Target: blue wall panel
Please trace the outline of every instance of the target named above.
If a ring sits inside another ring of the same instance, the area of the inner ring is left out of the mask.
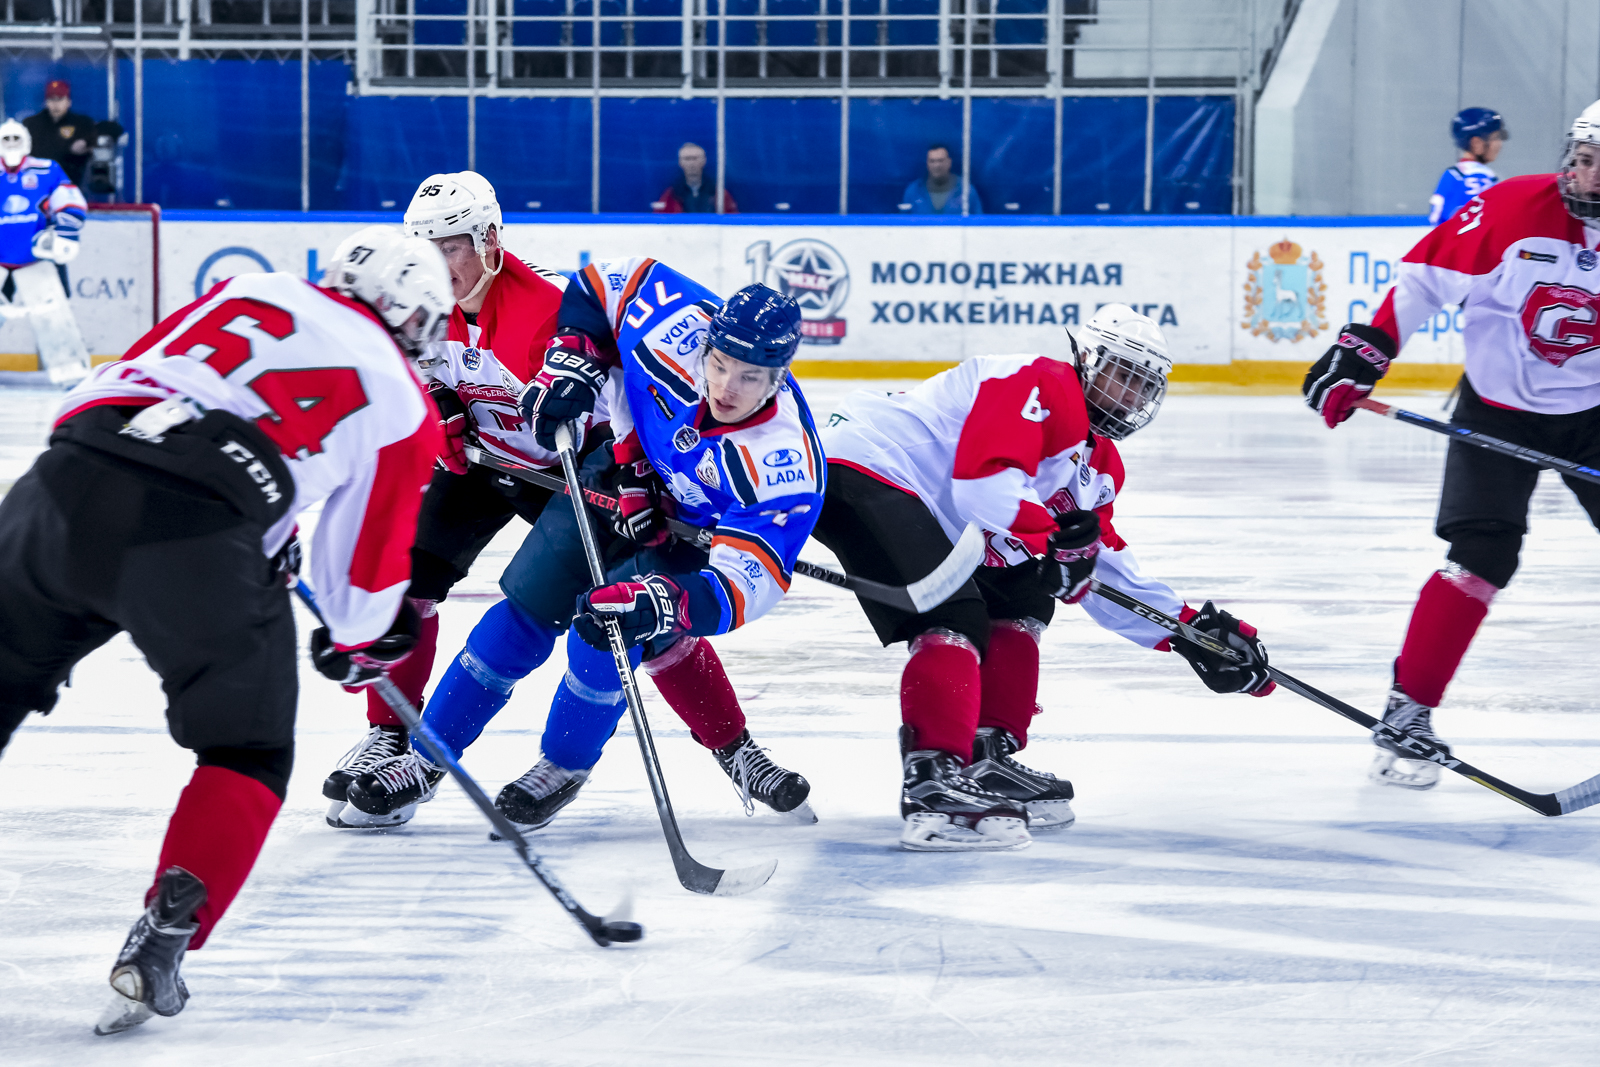
[[[580,98],[499,98],[478,100],[477,162],[481,172],[492,179],[504,211],[587,212],[591,209],[591,174],[589,157],[591,140],[591,101]],[[464,156],[447,165],[453,170],[464,166]],[[529,201],[539,203],[539,208],[528,208]]]
[[[705,148],[707,156],[706,179],[715,182],[716,104],[710,100],[685,100],[674,98],[603,99],[602,103],[601,208],[607,212],[649,212],[651,203],[682,174],[677,165],[678,149],[690,140]],[[588,163],[585,149],[580,165]]]
[[[839,197],[839,134],[840,108],[836,99],[770,99],[728,100],[726,115],[728,153],[727,186],[742,212],[767,213],[777,211],[777,203],[787,203],[789,213],[837,213]]]
[[[931,98],[887,98],[851,101],[850,111],[850,177],[849,204],[851,213],[896,213],[907,183],[925,173],[926,151],[932,142],[948,144],[959,172],[963,164],[960,157],[962,121],[960,101]]]
[[[340,206],[347,210],[404,210],[422,179],[434,173],[461,170],[465,164],[467,107],[465,98],[365,97],[350,99],[343,163],[338,185]]]
[[[1146,100],[1139,98],[1072,98],[1064,100],[1063,133],[1063,186],[1061,211],[1065,214],[1135,214],[1143,211]]]
[[[1052,208],[1054,128],[1054,107],[1048,99],[991,98],[974,100],[972,113],[973,181],[986,214],[1007,214],[1006,203],[1018,203],[1017,214],[1049,214]]]
[[[1231,97],[1163,97],[1156,100],[1152,210],[1156,213],[1184,214],[1189,213],[1227,214],[1232,212],[1232,181],[1235,105]]]

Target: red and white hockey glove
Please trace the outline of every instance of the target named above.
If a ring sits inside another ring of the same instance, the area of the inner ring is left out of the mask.
[[[539,446],[551,452],[556,452],[555,433],[557,426],[564,422],[575,422],[577,432],[576,449],[581,451],[587,416],[593,412],[599,395],[606,381],[608,368],[604,359],[591,339],[583,333],[569,332],[552,337],[540,371],[520,396],[519,406],[532,427],[535,439]]]
[[[1216,607],[1209,599],[1198,613],[1186,607],[1180,618],[1195,629],[1237,651],[1245,657],[1244,663],[1236,663],[1220,655],[1190,643],[1180,636],[1172,638],[1172,650],[1183,656],[1208,688],[1217,693],[1245,693],[1262,698],[1277,688],[1267,669],[1267,653],[1253,626]]]
[[[1328,428],[1333,428],[1350,417],[1356,401],[1370,394],[1374,386],[1385,374],[1396,353],[1394,342],[1382,329],[1359,323],[1350,323],[1343,328],[1337,340],[1309,370],[1301,388],[1309,406],[1322,415]]]
[[[615,483],[620,508],[612,521],[612,528],[617,535],[645,546],[658,546],[670,538],[666,520],[670,512],[671,500],[660,477],[648,460],[641,459],[634,462],[621,463]]]
[[[1100,547],[1101,530],[1098,516],[1094,511],[1074,510],[1057,516],[1058,530],[1050,536],[1046,554],[1038,562],[1038,582],[1045,592],[1067,604],[1076,604],[1088,594]]]
[[[573,624],[582,640],[598,650],[610,650],[609,639],[601,619],[611,619],[619,623],[626,647],[632,647],[653,638],[689,628],[687,593],[674,581],[665,575],[653,574],[637,580],[616,583],[596,588],[578,598]]]
[[[335,645],[327,626],[318,627],[312,632],[310,647],[313,664],[319,672],[353,692],[371,684],[405,658],[417,643],[421,630],[421,620],[416,608],[409,599],[403,599],[395,620],[385,634],[363,646],[341,649]]]
[[[468,472],[468,463],[465,450],[465,438],[468,422],[468,410],[456,390],[436,381],[429,384],[429,393],[439,413],[439,424],[444,436],[442,450],[437,458],[440,466],[454,474],[463,475]]]

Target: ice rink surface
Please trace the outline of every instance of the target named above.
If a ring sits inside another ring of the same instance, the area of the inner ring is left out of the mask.
[[[719,867],[777,858],[773,881],[745,898],[696,898],[675,881],[626,719],[585,791],[534,843],[579,899],[598,913],[629,894],[646,940],[602,951],[568,920],[450,783],[399,833],[336,832],[324,825],[320,780],[364,730],[363,705],[303,665],[299,752],[291,793],[253,876],[208,945],[187,959],[188,1010],[114,1038],[92,1036],[111,961],[139,908],[166,822],[193,763],[165,734],[158,681],[124,638],[86,659],[53,715],[23,725],[0,767],[0,1064],[358,1064],[682,1065],[730,1064],[1069,1065],[1591,1065],[1600,1060],[1600,808],[1548,820],[1453,774],[1428,794],[1369,785],[1370,742],[1356,726],[1283,690],[1265,700],[1210,695],[1178,656],[1146,652],[1099,630],[1076,608],[1064,609],[1044,639],[1041,715],[1023,761],[1074,780],[1079,823],[1016,854],[936,855],[898,850],[897,690],[904,648],[878,648],[852,598],[801,577],[773,615],[717,642],[760,742],[813,782],[814,827],[744,816],[726,778],[644,683],[667,778],[691,851]],[[1276,665],[1376,713],[1417,590],[1444,555],[1430,528],[1444,452],[1442,438],[1363,414],[1331,433],[1293,397],[1178,396],[1124,448],[1129,475],[1115,523],[1145,565],[1197,604],[1210,596],[1260,628]],[[1526,789],[1558,790],[1600,771],[1596,534],[1553,474],[1544,475],[1519,576],[1495,606],[1435,722],[1465,758]],[[560,656],[527,681],[464,761],[491,793],[533,764]],[[0,390],[0,489],[20,475],[41,445],[52,396]],[[522,526],[503,533],[442,611],[441,657],[453,654],[488,603]],[[819,418],[854,384],[817,382],[808,389]],[[1402,403],[1437,415],[1437,396]],[[805,558],[833,562],[814,542]]]

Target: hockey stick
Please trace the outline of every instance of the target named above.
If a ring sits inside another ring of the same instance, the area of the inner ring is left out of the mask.
[[[1304,683],[1269,664],[1267,669],[1274,681],[1295,693],[1356,723],[1405,750],[1405,757],[1436,763],[1545,816],[1563,815],[1600,803],[1600,774],[1554,794],[1538,794],[1519,788],[1456,758],[1446,749],[1394,727]],[[1091,579],[1091,586],[1096,594],[1157,625],[1186,641],[1236,662],[1244,662],[1245,656],[1220,642],[1112,587]]]
[[[724,871],[700,863],[689,854],[675,818],[633,670],[618,620],[608,618],[601,620],[606,631],[670,855],[681,884],[690,891],[710,895],[731,896],[749,892],[765,884],[776,870],[777,861]],[[562,423],[556,431],[556,441],[563,466],[567,494],[572,498],[578,527],[593,583],[597,586],[607,583],[591,516],[582,502],[587,498],[578,478],[575,435],[570,423]]]
[[[379,695],[403,722],[413,737],[421,740],[430,760],[447,771],[491,823],[500,838],[510,843],[525,864],[565,910],[599,946],[606,947],[615,942],[632,942],[642,939],[643,929],[639,924],[626,921],[609,921],[591,914],[578,903],[531,849],[519,830],[501,813],[474,779],[463,768],[385,672],[373,684]],[[323,626],[328,625],[309,587],[297,577],[293,588],[303,602]]]
[[[802,560],[796,562],[794,572],[858,594],[863,597],[915,614],[926,612],[948,600],[970,577],[981,561],[985,550],[985,541],[981,528],[970,523],[949,555],[927,576],[906,586],[894,586],[843,573]],[[466,454],[469,461],[529,483],[571,494],[565,482],[544,471],[505,460],[474,446],[467,446]],[[710,548],[714,530],[689,525],[669,516],[666,524],[675,537],[702,548]],[[583,499],[592,506],[608,514],[616,512],[618,505],[616,498],[584,487]]]
[[[1354,406],[1393,419],[1449,436],[1458,441],[1493,451],[1590,482],[1600,483],[1600,470],[1564,459],[1453,424],[1440,422],[1419,414],[1366,398],[1355,400]]]

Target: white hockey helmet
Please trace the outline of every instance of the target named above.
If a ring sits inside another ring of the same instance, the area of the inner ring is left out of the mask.
[[[1584,109],[1571,126],[1566,139],[1558,184],[1563,202],[1569,214],[1580,221],[1589,222],[1600,218],[1600,189],[1591,184],[1590,192],[1583,190],[1577,170],[1577,154],[1580,147],[1587,146],[1593,149],[1590,167],[1590,183],[1595,181],[1595,164],[1600,164],[1600,100]]]
[[[1167,392],[1167,379],[1173,366],[1164,337],[1155,322],[1126,305],[1117,303],[1102,306],[1075,334],[1069,333],[1092,427],[1098,433],[1113,440],[1121,440],[1152,422]]]
[[[479,256],[486,254],[486,234],[492,226],[497,232],[503,228],[501,211],[494,188],[486,178],[472,171],[434,174],[420,184],[405,212],[403,223],[407,235],[431,240],[461,234],[471,234]]]
[[[440,251],[427,240],[410,237],[394,226],[373,225],[350,235],[338,246],[322,282],[323,286],[367,304],[385,321],[399,346],[415,359],[426,344],[444,339],[454,304],[449,270]]]
[[[9,168],[17,168],[32,151],[32,141],[30,132],[23,124],[14,119],[8,119],[0,123],[0,160]]]

